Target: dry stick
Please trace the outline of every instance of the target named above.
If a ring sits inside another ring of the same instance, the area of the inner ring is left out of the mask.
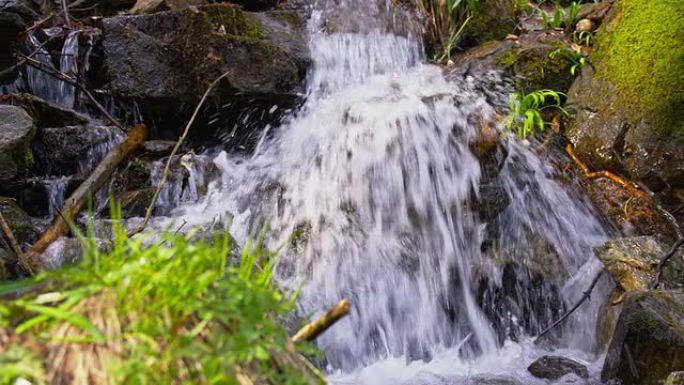
[[[157,200],[168,178],[172,161],[178,151],[182,145],[188,134],[191,127],[204,103],[215,86],[224,78],[230,74],[228,73],[224,73],[212,82],[207,89],[195,109],[182,134],[176,143],[166,163],[162,178],[159,183],[148,207],[147,208],[145,216],[141,224],[132,230],[128,235],[131,236],[140,232],[146,227],[150,219]]]
[[[12,230],[6,221],[2,213],[0,211],[0,225],[2,229],[10,243],[11,247],[17,256],[20,260],[25,256]]]
[[[684,238],[681,238],[672,246],[669,252],[662,257],[657,267],[656,275],[651,285],[650,289],[655,289],[659,285],[663,271],[664,267],[667,263],[674,255],[678,249],[684,245]]]
[[[62,6],[63,11],[66,23],[68,28],[71,29],[71,21],[69,16],[68,7],[66,0],[61,0]]]
[[[596,276],[591,283],[589,287],[583,294],[579,301],[570,309],[565,313],[556,321],[540,333],[535,339],[536,340],[543,336],[560,324],[566,319],[585,301],[590,297],[591,293],[596,285],[603,274],[603,270],[601,270]]]
[[[23,56],[27,64],[69,84],[77,88],[87,96],[104,116],[113,124],[119,128],[125,131],[124,125],[117,121],[95,98],[84,86],[64,73],[51,68],[47,67],[42,63],[29,57]]]
[[[148,129],[143,125],[139,125],[132,128],[124,142],[111,150],[102,160],[89,176],[72,194],[64,203],[59,215],[54,217],[51,225],[41,236],[26,254],[24,259],[19,262],[29,273],[35,273],[43,268],[39,258],[40,254],[54,241],[69,231],[69,224],[83,208],[89,196],[97,192],[106,182],[122,161],[138,148],[148,135]]]
[[[301,329],[291,338],[291,342],[295,343],[303,341],[312,341],[324,332],[335,323],[348,314],[350,310],[350,304],[348,300],[344,299],[339,302],[324,315],[318,318],[305,326]]]

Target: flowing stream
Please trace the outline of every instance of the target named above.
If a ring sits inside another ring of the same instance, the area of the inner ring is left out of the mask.
[[[421,42],[409,32],[394,33],[389,4],[360,1],[320,1],[312,15],[310,49],[313,62],[305,105],[259,144],[255,153],[249,156],[220,153],[214,160],[221,177],[209,185],[206,197],[173,212],[174,221],[195,225],[226,223],[240,243],[268,224],[270,246],[286,245],[278,262],[277,277],[282,286],[293,289],[304,283],[299,299],[301,315],[315,314],[346,297],[354,304],[351,314],[318,339],[332,384],[451,384],[484,383],[486,378],[532,384],[545,382],[533,379],[525,369],[534,358],[553,350],[586,363],[595,377],[601,356],[594,354],[594,331],[600,300],[588,302],[548,339],[546,350],[531,343],[531,338],[560,316],[582,293],[601,268],[590,249],[605,240],[605,232],[585,201],[560,179],[552,160],[540,157],[529,144],[506,138],[495,156],[498,160],[496,173],[486,172],[470,145],[477,137],[480,123],[490,121],[495,114],[493,99],[505,100],[504,83],[495,72],[482,79],[466,76],[448,80],[442,68],[426,64]],[[357,24],[348,28],[336,24],[335,32],[323,32],[326,16],[337,13]],[[608,283],[602,282],[596,292],[606,293]],[[481,216],[482,207],[495,214]]]

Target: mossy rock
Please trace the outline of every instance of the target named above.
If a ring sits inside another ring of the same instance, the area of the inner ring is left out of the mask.
[[[502,57],[500,62],[504,65],[509,64],[512,60],[512,68],[515,74],[516,82],[519,89],[526,93],[540,89],[551,89],[560,92],[566,92],[572,83],[573,78],[570,72],[571,64],[564,55],[552,55],[552,53],[558,49],[565,49],[565,45],[559,41],[553,44],[535,43],[528,46],[521,47],[507,56]]]
[[[0,181],[13,179],[25,171],[33,165],[34,161],[33,154],[30,147],[31,140],[35,134],[36,130],[33,120],[26,111],[19,107],[8,105],[0,105]]]
[[[469,46],[473,46],[485,43],[490,41],[503,39],[509,34],[515,33],[518,25],[518,14],[519,10],[518,3],[514,0],[481,0],[477,2],[477,10],[464,29],[463,34],[462,43]]]
[[[624,385],[662,385],[671,372],[684,368],[684,292],[645,291],[633,293],[627,296],[607,353],[601,377],[603,381],[618,380]]]
[[[17,205],[15,201],[9,198],[0,197],[0,211],[13,233],[19,243],[31,243],[36,240],[38,233],[35,228],[30,217]]]
[[[596,168],[609,169],[643,182],[655,192],[669,187],[684,186],[684,49],[684,19],[680,17],[684,7],[680,0],[645,1],[637,0],[618,0],[597,33],[594,53],[589,58],[591,65],[584,66],[581,76],[575,81],[569,93],[568,108],[577,113],[567,132],[568,137],[575,146],[578,154]]]

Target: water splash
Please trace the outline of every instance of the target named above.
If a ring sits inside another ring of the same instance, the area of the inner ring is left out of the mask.
[[[49,216],[52,217],[61,209],[64,202],[66,191],[71,179],[70,177],[63,176],[59,177],[45,180],[46,187],[48,195]]]
[[[352,314],[318,339],[334,383],[374,384],[431,383],[423,380],[411,381],[420,366],[436,377],[465,368],[489,368],[487,372],[497,374],[502,358],[511,362],[505,369],[521,380],[530,376],[519,373],[520,362],[508,355],[536,349],[525,342],[570,304],[599,267],[590,249],[606,236],[590,210],[533,150],[514,141],[504,140],[500,148],[506,159],[487,183],[497,184],[508,201],[492,218],[483,221],[474,206],[494,203],[485,201],[481,162],[470,149],[482,122],[491,121],[496,111],[488,101],[500,88],[482,90],[482,84],[497,83],[500,78],[447,80],[439,67],[421,64],[421,44],[409,35],[387,34],[382,28],[361,33],[313,33],[310,45],[313,62],[306,105],[270,138],[264,139],[251,157],[221,153],[214,161],[222,176],[210,185],[205,198],[174,211],[175,220],[196,226],[218,220],[231,223],[231,233],[241,242],[268,222],[271,246],[287,245],[277,267],[277,278],[284,287],[296,288],[303,281],[299,304],[302,314],[315,313],[346,297],[354,304]],[[596,309],[584,307],[575,316],[555,345],[590,352]],[[531,269],[540,253],[534,244],[541,244],[559,273],[545,276]]]

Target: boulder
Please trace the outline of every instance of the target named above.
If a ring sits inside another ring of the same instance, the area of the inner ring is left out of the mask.
[[[618,0],[597,32],[595,49],[589,58],[591,65],[584,66],[581,74],[572,85],[568,97],[568,109],[576,114],[567,131],[567,137],[575,146],[577,153],[595,169],[607,169],[642,182],[655,192],[684,185],[684,54],[680,48],[684,43],[684,21],[681,17],[681,3],[676,1],[660,1]]]
[[[38,233],[30,217],[18,206],[14,200],[8,198],[0,197],[0,211],[7,222],[17,240],[20,244],[31,243],[37,238]]]
[[[679,372],[674,372],[670,374],[665,382],[665,385],[684,385],[684,371],[677,371]]]
[[[609,241],[595,249],[596,256],[604,263],[605,269],[614,279],[621,289],[625,291],[644,290],[648,289],[655,278],[657,266],[665,252],[664,248],[652,237],[641,237],[623,238]],[[684,252],[679,252],[664,266],[661,279],[661,283],[667,288],[684,288]]]
[[[5,103],[20,107],[26,111],[33,119],[38,129],[49,127],[60,127],[72,125],[85,125],[90,121],[87,117],[72,110],[58,106],[39,97],[31,94],[23,93],[18,94],[11,94]]]
[[[220,75],[227,72],[231,73],[220,86],[218,93],[226,95],[241,93],[272,94],[293,93],[301,85],[308,62],[304,26],[304,22],[293,13],[276,11],[257,14],[243,12],[238,6],[223,3],[185,9],[181,11],[170,11],[138,16],[121,16],[104,19],[103,24],[104,59],[110,88],[117,96],[133,98],[154,99],[179,102],[196,102],[210,83]]]
[[[0,84],[12,82],[17,74],[16,69],[4,71],[15,64],[14,52],[18,46],[19,38],[19,34],[25,29],[25,25],[21,17],[14,13],[4,12],[0,12]]]
[[[37,17],[40,10],[40,5],[32,0],[0,0],[0,12],[4,12],[17,14],[25,21],[29,21],[32,19]]]
[[[574,374],[581,378],[585,379],[589,377],[588,369],[583,364],[568,358],[560,356],[543,356],[536,360],[528,367],[528,370],[534,377],[555,380],[569,374]]]
[[[118,194],[115,197],[117,201],[121,206],[121,218],[144,217],[147,209],[154,195],[156,188],[147,187],[142,189],[130,191],[125,191]]]
[[[231,0],[231,2],[240,5],[245,9],[249,11],[262,11],[270,9],[274,9],[280,1],[278,0]]]
[[[136,14],[150,13],[171,10],[175,11],[184,9],[190,6],[195,6],[207,4],[207,0],[137,0],[130,12]]]
[[[603,381],[618,380],[624,385],[661,385],[672,372],[684,368],[684,293],[671,291],[645,291],[630,293],[626,299],[607,353],[601,376]]]
[[[502,40],[508,35],[516,32],[518,23],[519,5],[521,3],[514,0],[481,0],[477,2],[477,11],[473,17],[466,25],[462,33],[461,45],[468,46],[474,46],[495,40]]]
[[[0,181],[5,181],[13,179],[33,164],[33,154],[30,147],[30,143],[35,131],[35,127],[33,119],[22,109],[16,106],[0,105]]]

